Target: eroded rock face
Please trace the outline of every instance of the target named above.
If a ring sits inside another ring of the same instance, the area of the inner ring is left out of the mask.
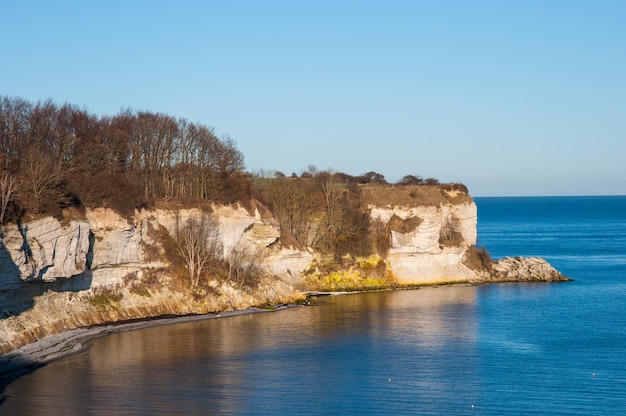
[[[71,277],[83,273],[88,267],[88,258],[90,247],[90,224],[86,221],[72,221],[64,225],[54,218],[48,217],[24,224],[20,228],[14,225],[5,227],[4,246],[19,273],[19,277],[24,280],[35,280],[52,281],[57,279]]]
[[[129,265],[141,265],[144,261],[144,257],[142,254],[142,245],[144,237],[144,221],[139,220],[130,223],[113,211],[108,209],[99,208],[94,210],[88,210],[87,215],[88,220],[91,225],[91,229],[94,236],[92,243],[93,260],[91,266],[93,270]]]
[[[477,207],[474,203],[466,202],[458,205],[444,204],[438,206],[386,207],[370,206],[372,220],[381,221],[386,227],[396,217],[407,223],[412,219],[413,226],[390,228],[391,244],[387,258],[388,263],[397,279],[404,284],[422,284],[442,282],[469,281],[478,278],[477,274],[463,264],[463,258],[468,247],[476,244]],[[442,237],[448,234],[455,239],[449,244],[442,242]]]
[[[121,217],[111,210],[99,208],[87,211],[85,220],[63,224],[52,218],[45,218],[27,223],[20,227],[7,225],[0,255],[0,288],[11,288],[5,276],[15,276],[11,283],[27,280],[53,281],[60,278],[68,278],[89,271],[91,287],[123,284],[125,276],[149,267],[167,266],[165,258],[159,258],[158,241],[153,241],[149,230],[164,227],[172,236],[176,235],[176,229],[190,219],[199,218],[204,214],[199,209],[157,210],[138,213],[131,221]],[[369,206],[372,221],[379,221],[390,237],[390,246],[385,261],[400,284],[425,284],[470,281],[528,281],[535,280],[552,281],[563,280],[561,275],[543,259],[505,258],[494,263],[492,276],[471,269],[464,264],[467,248],[476,244],[477,211],[474,202],[466,202],[455,204],[442,204],[434,206]],[[255,261],[257,265],[287,282],[297,286],[303,283],[305,270],[309,268],[317,254],[310,249],[298,249],[282,247],[277,243],[280,237],[280,229],[268,219],[264,220],[241,207],[217,206],[211,212],[219,231],[215,235],[222,247],[224,259],[237,255],[240,261]]]
[[[0,320],[0,352],[5,352],[45,335],[78,327],[165,314],[198,313],[249,307],[263,303],[291,302],[297,297],[297,289],[303,290],[304,274],[319,254],[308,248],[288,248],[279,244],[280,230],[268,215],[251,214],[243,208],[218,206],[212,210],[218,229],[217,234],[225,257],[250,253],[257,265],[269,272],[252,293],[233,281],[213,281],[209,283],[216,293],[199,300],[162,287],[152,288],[149,296],[132,290],[129,277],[140,279],[149,269],[168,266],[158,234],[165,228],[171,236],[175,236],[177,227],[189,219],[198,219],[204,214],[199,209],[142,211],[128,220],[107,209],[87,210],[86,220],[62,223],[52,218],[44,218],[19,226],[6,226],[0,245],[0,296],[0,316],[8,317]],[[384,260],[401,284],[426,284],[460,282],[512,281],[553,281],[568,280],[541,258],[506,258],[492,263],[493,272],[471,270],[463,263],[469,248],[476,244],[476,228],[477,214],[475,204],[464,199],[460,202],[423,206],[369,206],[372,221],[378,221],[390,238],[389,252]],[[114,307],[96,306],[90,302],[93,294],[113,287],[124,294]],[[25,280],[48,282],[73,277],[53,284],[24,284]],[[58,293],[47,289],[51,286],[63,287]]]
[[[271,252],[264,260],[264,268],[272,274],[278,276],[285,281],[296,286],[301,285],[304,279],[304,271],[308,269],[315,258],[313,253],[309,251],[283,247],[280,250]]]
[[[236,206],[214,206],[211,215],[215,220],[219,229],[216,234],[222,247],[224,257],[228,257],[234,248],[239,244],[243,234],[247,231],[252,228],[257,221],[256,217],[247,212],[244,208]],[[189,219],[199,219],[205,214],[199,209],[164,210],[160,209],[151,213],[149,220],[155,226],[161,225],[167,229],[170,235],[175,236],[177,231],[177,227],[183,227]]]
[[[544,259],[537,257],[531,257],[527,258],[521,257],[505,257],[505,258],[494,261],[492,265],[493,273],[491,280],[498,281],[540,281],[551,282],[566,281],[570,280],[559,272]]]
[[[162,267],[166,265],[164,260],[146,254],[146,249],[159,244],[150,235],[147,229],[163,227],[174,237],[178,226],[182,227],[190,219],[199,219],[203,214],[200,209],[159,210],[137,213],[131,221],[109,209],[99,208],[86,211],[86,220],[74,221],[64,224],[53,218],[48,217],[26,223],[19,227],[15,225],[6,226],[4,238],[0,243],[0,288],[12,288],[21,280],[55,281],[60,278],[69,278],[88,271],[92,274],[92,287],[121,284],[125,275],[149,267]],[[280,237],[280,230],[273,225],[264,223],[258,215],[251,215],[242,207],[215,206],[212,215],[218,228],[215,234],[226,258],[235,250],[250,252],[265,249],[275,243]],[[294,261],[288,261],[287,269],[293,267]],[[271,270],[275,264],[267,264]]]

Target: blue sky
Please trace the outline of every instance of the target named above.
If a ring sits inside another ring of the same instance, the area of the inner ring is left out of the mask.
[[[71,102],[99,115],[114,114],[126,107],[165,113],[212,126],[218,135],[229,135],[243,153],[249,171],[264,169],[299,173],[311,165],[357,175],[372,170],[383,174],[391,182],[409,174],[465,183],[474,196],[626,194],[626,1],[591,0],[413,1],[267,1],[209,0],[151,1],[0,1],[0,38],[3,44],[0,65],[0,95],[17,96],[33,101],[50,98],[58,103]]]

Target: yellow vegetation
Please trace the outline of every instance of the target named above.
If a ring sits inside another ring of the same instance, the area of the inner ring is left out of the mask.
[[[378,255],[374,255],[367,257],[361,257],[349,262],[349,264],[336,265],[327,263],[314,265],[308,274],[306,280],[307,287],[314,290],[329,291],[354,291],[382,289],[396,287],[396,280],[391,270],[387,268],[385,261]]]

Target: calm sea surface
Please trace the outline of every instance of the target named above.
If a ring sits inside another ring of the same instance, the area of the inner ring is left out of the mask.
[[[536,198],[476,198],[479,211],[479,245],[486,245],[494,258],[506,255],[543,256],[575,282],[554,284],[507,284],[472,287],[455,286],[321,298],[317,306],[295,308],[284,311],[152,328],[95,339],[88,351],[54,362],[8,386],[6,403],[0,407],[0,414],[47,415],[234,414],[266,415],[303,414],[543,415],[626,415],[626,197]]]

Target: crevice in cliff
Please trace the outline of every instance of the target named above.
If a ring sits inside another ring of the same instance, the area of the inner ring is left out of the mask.
[[[91,270],[94,258],[94,248],[95,240],[95,235],[90,229],[88,236],[89,243],[89,247],[86,256],[86,262],[85,266],[86,270]]]

